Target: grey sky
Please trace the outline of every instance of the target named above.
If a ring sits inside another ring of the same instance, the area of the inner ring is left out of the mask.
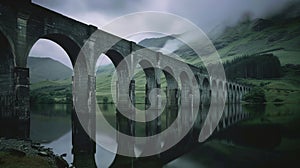
[[[250,12],[253,18],[261,17],[263,18],[279,11],[288,3],[295,0],[85,0],[87,1],[79,0],[31,0],[35,3],[85,23],[92,24],[100,28],[116,18],[128,14],[135,12],[152,11],[158,11],[167,12],[181,16],[191,21],[201,28],[204,32],[208,33],[215,27],[232,25],[239,21],[242,15]],[[43,48],[47,48],[47,42],[42,42],[42,45],[36,45],[31,54],[36,56],[42,54]],[[52,52],[53,55],[60,55],[64,52],[59,51],[57,52]],[[134,40],[141,40],[142,36]],[[127,27],[124,25],[123,29]],[[50,51],[56,51],[55,49]]]

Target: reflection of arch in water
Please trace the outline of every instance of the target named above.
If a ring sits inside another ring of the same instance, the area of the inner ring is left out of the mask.
[[[202,114],[203,113],[202,108],[202,90],[203,88],[201,87],[201,83],[198,75],[195,75],[195,78],[193,78],[193,89],[195,89],[199,90],[199,96],[195,101],[199,103],[198,106],[199,106],[197,114],[197,117],[194,125],[196,125],[193,127],[197,128],[196,131],[195,135],[199,135],[202,123],[203,121],[204,123],[204,118],[201,117],[203,117]]]
[[[146,128],[145,132],[146,136],[149,136],[154,135],[160,131],[161,129],[161,125],[159,125],[160,121],[160,116],[156,118],[156,117],[153,116],[158,116],[159,111],[158,106],[159,101],[157,96],[161,93],[149,94],[154,91],[158,91],[159,90],[154,90],[152,89],[160,88],[160,84],[159,81],[160,77],[157,76],[156,70],[151,62],[145,59],[143,59],[138,62],[139,64],[142,68],[145,74],[146,79],[145,94],[145,110],[147,110],[145,115],[145,119],[149,122],[146,122]],[[153,120],[149,118],[154,118]]]
[[[192,89],[190,85],[191,83],[189,78],[186,72],[184,71],[182,71],[179,76],[181,83],[181,87],[180,102],[181,120],[182,123],[180,124],[184,127],[185,127],[192,121],[193,115],[193,110],[191,107],[191,89]]]
[[[166,92],[167,100],[166,111],[167,109],[166,116],[166,127],[169,127],[175,120],[178,114],[178,100],[179,92],[178,94],[179,89],[178,88],[178,84],[176,78],[172,69],[168,66],[164,68],[163,67],[163,72],[166,79],[167,85]]]

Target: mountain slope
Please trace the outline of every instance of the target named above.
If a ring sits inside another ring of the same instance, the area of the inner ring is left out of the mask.
[[[282,11],[282,12],[270,17],[266,19],[259,18],[238,23],[234,26],[225,28],[223,32],[217,38],[213,37],[213,42],[219,54],[224,62],[233,60],[233,58],[260,53],[272,53],[277,56],[282,64],[300,64],[299,54],[300,56],[300,9],[300,3]],[[200,60],[192,49],[178,40],[177,41],[167,35],[166,37],[147,39],[140,42],[139,44],[145,47],[158,47],[158,50],[162,46],[167,46],[168,43],[172,42],[172,45],[177,47],[173,52],[182,58],[187,62],[200,67],[202,64]]]
[[[29,57],[28,60],[28,67],[30,70],[30,82],[32,83],[36,83],[42,81],[48,80],[52,81],[63,80],[71,77],[72,75],[72,69],[71,69],[63,64],[50,58],[34,57]]]

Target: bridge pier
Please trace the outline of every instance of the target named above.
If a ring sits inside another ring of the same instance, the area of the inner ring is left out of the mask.
[[[73,92],[78,92],[74,95],[82,95],[80,96],[74,96],[73,100],[74,99],[76,103],[76,109],[74,108],[72,112],[72,146],[73,144],[72,152],[74,156],[74,166],[79,167],[96,167],[94,155],[96,151],[96,144],[94,140],[95,139],[96,123],[96,102],[95,98],[96,90],[96,77],[92,76],[80,76],[80,79],[73,79]]]
[[[6,129],[0,130],[0,136],[15,138],[22,138],[26,139],[29,138],[30,125],[29,100],[29,69],[27,68],[15,67],[11,67],[13,70],[5,74],[1,74],[1,88],[0,99],[1,103],[0,112],[1,127]]]
[[[29,70],[28,68],[24,68],[16,67],[15,70],[15,84],[16,102],[15,107],[16,113],[18,117],[19,122],[19,126],[20,136],[23,138],[29,138],[30,133],[30,114],[29,109],[30,99],[29,90],[30,92],[29,85],[30,85],[29,78]]]
[[[178,123],[172,123],[176,120],[178,113],[179,108],[178,105],[178,97],[179,95],[178,90],[179,92],[178,88],[175,88],[167,87],[166,92],[166,97],[167,101],[166,108],[166,128],[168,128],[171,124],[175,124],[175,126],[176,130],[173,130],[172,135],[169,136],[173,136],[172,137],[177,135]]]
[[[161,117],[159,114],[161,111],[162,102],[160,90],[161,85],[160,84],[160,74],[159,69],[153,68],[149,68],[151,69],[145,69],[146,77],[146,82],[145,91],[146,89],[145,104],[146,115],[145,117],[148,122],[146,122],[146,126],[145,131],[147,137],[149,137],[157,134],[161,132]],[[148,138],[148,144],[155,148],[159,151],[161,147],[160,144],[161,143],[159,139],[156,139]],[[150,121],[151,117],[154,120]]]
[[[134,149],[135,143],[130,139],[128,139],[120,134],[124,134],[130,136],[135,136],[135,122],[127,117],[135,118],[135,79],[131,79],[129,82],[127,67],[121,66],[117,67],[120,69],[117,69],[118,81],[116,81],[116,123],[117,133],[118,153],[127,153],[132,155],[130,156],[134,156]],[[135,158],[121,155],[117,154],[113,163],[110,167],[134,167]],[[129,83],[129,86],[125,86],[126,83]]]

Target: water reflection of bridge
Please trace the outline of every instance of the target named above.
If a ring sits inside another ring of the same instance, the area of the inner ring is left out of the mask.
[[[84,97],[74,97],[75,101],[83,103],[84,107],[76,110],[77,114],[73,113],[72,117],[73,139],[73,152],[78,164],[85,164],[86,158],[93,157],[95,150],[95,143],[87,134],[78,121],[77,115],[81,114],[91,116],[86,120],[89,126],[94,127],[95,106],[93,102],[95,93],[95,76],[91,73],[95,71],[95,60],[101,53],[105,53],[111,60],[118,71],[117,98],[118,111],[117,116],[117,127],[119,131],[130,136],[135,135],[135,122],[120,114],[120,110],[134,117],[135,112],[131,104],[135,99],[135,80],[127,77],[133,75],[134,67],[141,66],[146,74],[146,107],[148,111],[145,118],[151,118],[156,116],[162,108],[159,88],[161,76],[165,77],[167,84],[166,124],[170,127],[182,111],[186,112],[181,115],[183,123],[190,123],[190,115],[199,114],[192,128],[179,144],[169,150],[153,158],[162,158],[166,161],[173,159],[182,153],[182,146],[198,141],[197,137],[201,129],[207,136],[213,133],[215,123],[218,129],[224,128],[248,116],[244,113],[240,113],[240,102],[244,94],[249,91],[248,87],[221,79],[210,77],[195,66],[187,65],[188,69],[175,67],[186,67],[185,63],[167,56],[142,47],[134,43],[99,30],[94,26],[84,24],[34,4],[29,1],[13,1],[3,0],[0,4],[0,50],[1,54],[0,81],[0,108],[1,124],[6,126],[6,133],[23,138],[29,138],[29,122],[30,118],[29,107],[29,70],[27,66],[28,53],[38,39],[48,39],[57,43],[66,51],[73,65],[79,62],[82,69],[75,68],[75,74],[81,74],[81,71],[88,71],[73,81],[76,86],[80,86],[81,91],[74,90],[75,94],[84,90]],[[161,132],[161,118],[157,117],[151,121],[147,122],[145,130],[147,136],[155,135]],[[87,45],[94,52],[79,59],[81,49]],[[236,105],[230,106],[222,113],[223,107],[218,108],[219,103],[224,103]],[[129,143],[119,142],[119,151],[124,146],[133,146]],[[183,131],[187,125],[179,123],[176,128]],[[213,114],[208,115],[209,106],[214,108]],[[90,38],[95,32],[98,34],[95,38]],[[88,132],[93,136],[93,132]]]

